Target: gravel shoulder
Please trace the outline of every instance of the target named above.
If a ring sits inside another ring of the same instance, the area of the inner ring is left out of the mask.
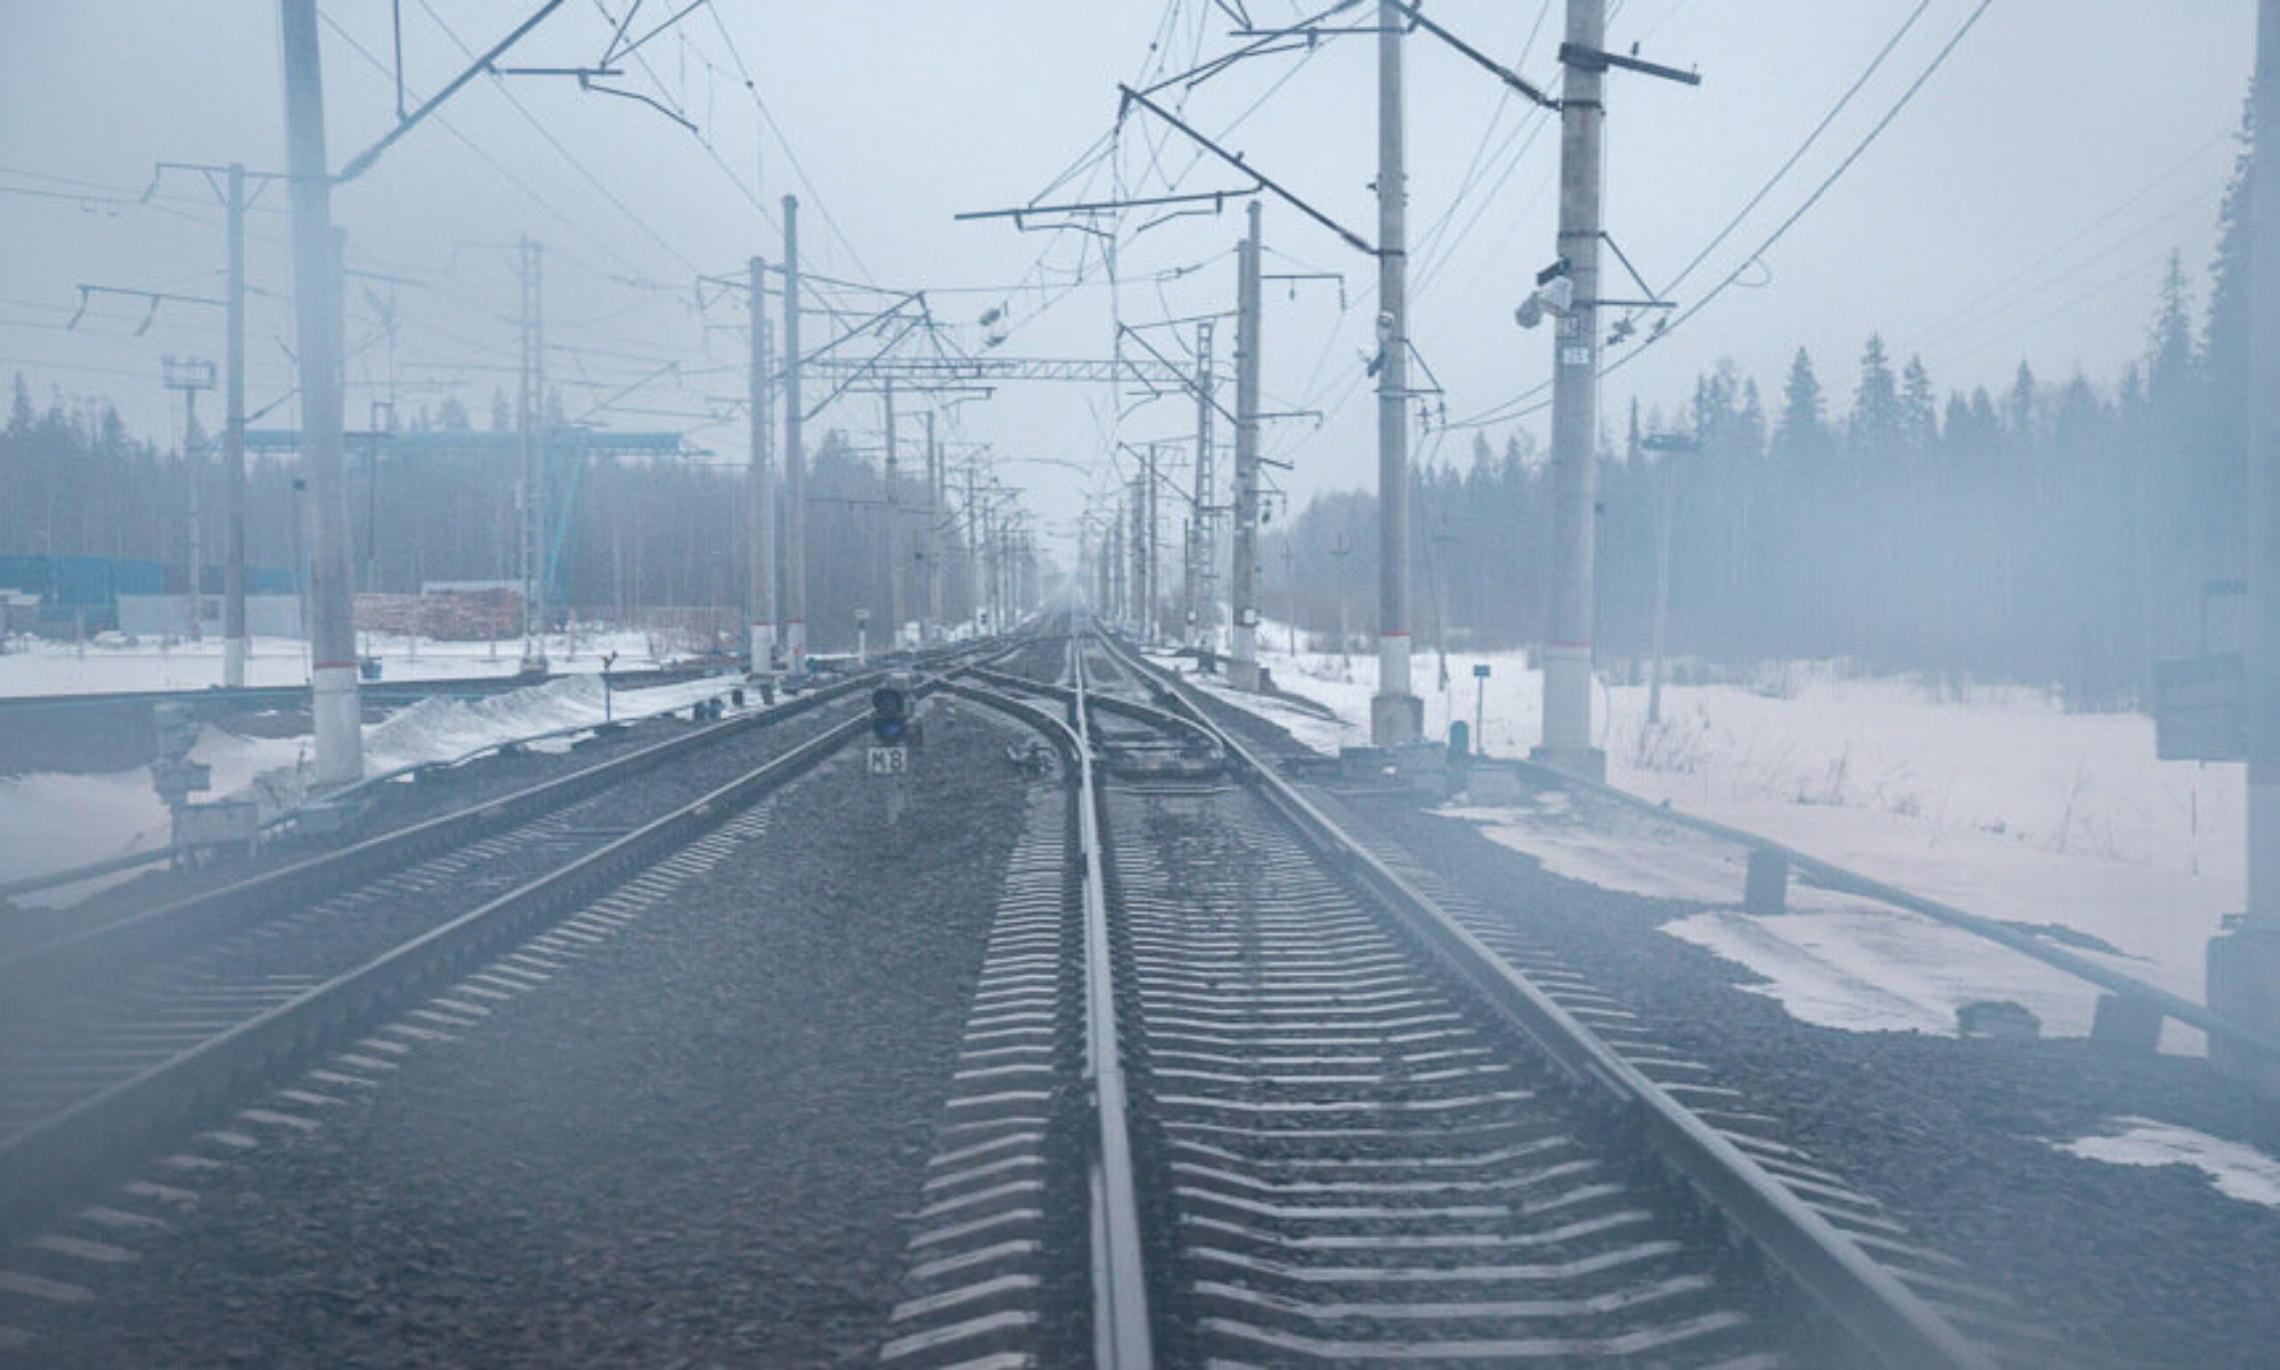
[[[1348,805],[1462,891],[1513,922],[1650,1023],[1659,1037],[1718,1070],[1721,1083],[1743,1090],[1750,1107],[1783,1120],[1783,1137],[1886,1204],[1913,1229],[1916,1241],[1959,1258],[2065,1339],[2067,1355],[2089,1364],[2208,1367],[2265,1365],[2280,1337],[2280,1311],[2270,1296],[2280,1264],[2280,1211],[2225,1197],[2192,1168],[2112,1166],[2060,1153],[2052,1144],[2104,1131],[2120,1115],[2161,1119],[2280,1153],[2280,1112],[2225,1083],[2198,1057],[2115,1058],[2076,1038],[2025,1043],[1898,1032],[1857,1033],[1799,1023],[1768,998],[1740,990],[1750,972],[1656,930],[1666,921],[1698,911],[1696,904],[1613,892],[1548,874],[1535,860],[1492,843],[1471,825],[1385,798],[1356,797]]]
[[[1425,812],[1406,799],[1355,795],[1342,806],[1644,1018],[1656,1037],[1717,1068],[1720,1083],[1742,1090],[1750,1108],[1782,1120],[1786,1139],[1888,1206],[1920,1243],[1967,1262],[1973,1280],[2002,1291],[2061,1338],[2062,1364],[2199,1367],[2266,1366],[2280,1340],[2280,1309],[2271,1296],[2280,1272],[2280,1210],[2223,1196],[2200,1171],[2184,1166],[2115,1166],[2060,1153],[2053,1144],[2111,1130],[2114,1118],[2149,1117],[2280,1154],[2280,1111],[2216,1077],[2200,1057],[2115,1058],[2076,1038],[2022,1043],[1897,1032],[1857,1033],[1798,1022],[1770,998],[1742,990],[1752,973],[1658,930],[1664,922],[1700,911],[1696,904],[1610,891],[1548,873],[1535,859],[1491,842],[1471,823]],[[1212,715],[1274,756],[1306,752],[1280,727],[1247,711],[1209,700]]]
[[[640,719],[612,732],[579,737],[572,746],[489,754],[421,782],[392,783],[374,788],[372,806],[354,835],[359,839],[377,836],[524,789],[682,735],[696,727],[685,714]],[[83,927],[100,925],[312,857],[330,848],[319,840],[290,839],[267,846],[254,861],[224,860],[175,870],[157,864],[64,907],[26,906],[12,909],[0,900],[0,953]]]
[[[136,1243],[141,1258],[92,1280],[97,1299],[44,1331],[33,1363],[86,1365],[837,1364],[873,1356],[904,1264],[904,1231],[933,1142],[1005,863],[1027,801],[1002,753],[1016,732],[967,710],[929,723],[908,813],[885,831],[882,787],[863,775],[859,750],[841,756],[770,803],[764,826],[534,989],[503,1002],[455,1040],[421,1045],[376,1086],[314,1111],[322,1126],[282,1141],[270,1134],[207,1180],[197,1214]]]

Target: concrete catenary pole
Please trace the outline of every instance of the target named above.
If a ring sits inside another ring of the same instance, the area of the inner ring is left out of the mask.
[[[1407,457],[1407,419],[1406,184],[1403,109],[1403,45],[1407,17],[1393,0],[1379,0],[1379,156],[1377,190],[1379,213],[1379,368],[1378,373],[1380,561],[1378,654],[1380,683],[1372,701],[1372,742],[1383,747],[1417,741],[1422,733],[1422,702],[1411,689],[1409,606],[1409,499]]]
[[[210,363],[191,360],[178,361],[170,355],[162,360],[164,385],[182,394],[184,418],[181,454],[186,495],[187,570],[188,594],[188,638],[194,642],[201,638],[203,598],[200,592],[204,567],[202,488],[204,476],[196,408],[196,393],[213,386],[213,370]]]
[[[1144,484],[1146,479],[1144,471],[1129,484],[1131,524],[1130,532],[1131,542],[1130,552],[1132,567],[1128,592],[1128,614],[1136,634],[1145,642],[1148,595],[1146,549]]]
[[[2251,276],[2253,397],[2249,469],[2251,584],[2249,819],[2249,923],[2280,937],[2280,0],[2261,0],[2254,90],[2256,139],[2251,218],[2254,235]]]
[[[312,714],[314,729],[313,785],[321,789],[339,788],[363,778],[362,739],[349,574],[347,513],[343,477],[342,325],[339,270],[328,200],[332,181],[327,161],[315,0],[279,0],[293,244],[297,355],[302,419],[301,458],[312,512],[308,578],[311,613]]]
[[[944,499],[943,475],[936,435],[936,411],[930,407],[924,414],[925,425],[926,519],[923,546],[925,573],[925,614],[921,642],[929,646],[939,639],[941,631],[943,586],[940,569]]]
[[[2280,1034],[2280,0],[2259,0],[2252,125],[2256,132],[2250,183],[2250,388],[2247,465],[2249,626],[2246,665],[2247,714],[2246,915],[2239,930],[2213,938],[2208,949],[2208,1000],[2212,1011],[2269,1034]],[[2212,1037],[2211,1060],[2222,1069],[2259,1084],[2267,1094],[2280,1094],[2280,1062]]]
[[[899,648],[904,620],[903,567],[899,502],[899,464],[893,378],[888,377],[883,385],[883,402],[885,437],[884,474],[884,543],[887,572],[887,627],[885,651],[891,652]]]
[[[544,410],[541,246],[526,236],[519,241],[521,307],[521,389],[519,417],[522,498],[520,550],[524,600],[524,641],[520,670],[527,674],[543,674],[547,668],[545,583],[546,476],[546,418]]]
[[[1554,331],[1554,379],[1552,413],[1554,508],[1551,593],[1544,647],[1544,733],[1535,759],[1595,779],[1605,778],[1605,756],[1592,743],[1591,698],[1593,652],[1598,342],[1595,303],[1599,287],[1603,71],[1587,62],[1567,66],[1563,99],[1557,256],[1567,261],[1574,300]],[[1596,53],[1604,48],[1605,0],[1568,0],[1566,43],[1573,49]]]
[[[245,178],[243,164],[231,163],[227,172],[227,297],[224,465],[224,685],[229,688],[244,687],[250,646],[245,579],[246,523],[245,418]]]
[[[1216,402],[1213,372],[1214,320],[1206,319],[1197,322],[1195,372],[1197,399],[1197,435],[1191,499],[1191,527],[1186,600],[1190,617],[1188,627],[1190,640],[1199,644],[1212,642],[1216,618],[1216,541],[1214,535],[1216,479],[1213,422]]]
[[[750,439],[747,512],[749,565],[747,595],[748,649],[751,672],[764,673],[772,670],[778,614],[775,602],[775,566],[772,439],[773,433],[772,387],[768,375],[769,320],[767,316],[763,260],[756,255],[748,260],[748,309],[751,329],[748,392]]]
[[[1656,574],[1651,631],[1652,668],[1647,716],[1648,724],[1661,724],[1662,704],[1666,665],[1667,628],[1670,581],[1673,491],[1669,457],[1666,453],[1657,463],[1655,473],[1657,509],[1656,520]]]
[[[784,248],[784,303],[783,326],[785,429],[785,483],[783,623],[790,670],[804,673],[806,652],[806,560],[805,556],[806,484],[802,407],[797,198],[787,194],[783,200]]]
[[[1231,603],[1233,616],[1229,681],[1235,688],[1256,692],[1260,682],[1257,635],[1260,614],[1258,412],[1261,347],[1260,266],[1261,238],[1261,206],[1255,198],[1248,207],[1247,234],[1238,247],[1238,295],[1236,357],[1236,412]]]
[[[1143,499],[1149,598],[1147,604],[1147,618],[1143,625],[1143,640],[1154,641],[1159,640],[1164,594],[1162,585],[1161,528],[1159,493],[1162,479],[1159,444],[1147,443],[1144,471]]]
[[[970,459],[965,469],[964,515],[964,542],[966,581],[967,616],[979,632],[983,612],[980,573],[979,541],[980,517],[975,484],[979,463]]]

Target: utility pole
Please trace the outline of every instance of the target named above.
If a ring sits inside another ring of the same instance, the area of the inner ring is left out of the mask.
[[[904,617],[901,546],[899,516],[897,436],[893,378],[884,381],[883,396],[885,437],[884,482],[885,553],[887,565],[887,629],[884,650],[891,652],[898,648]]]
[[[1126,596],[1125,531],[1124,507],[1120,496],[1109,523],[1107,539],[1107,561],[1110,579],[1110,591],[1106,608],[1111,621],[1123,619]]]
[[[1147,638],[1147,624],[1150,587],[1148,583],[1145,482],[1146,475],[1144,470],[1131,484],[1131,542],[1132,572],[1129,595],[1129,607],[1135,631],[1144,643]]]
[[[755,675],[772,671],[777,615],[774,599],[774,534],[772,436],[771,386],[768,379],[769,322],[765,308],[764,262],[756,255],[748,260],[748,309],[751,329],[748,392],[750,436],[748,505],[748,555],[747,620],[750,669]]]
[[[1602,103],[1604,63],[1568,58],[1561,115],[1560,194],[1556,254],[1573,286],[1573,301],[1554,329],[1554,382],[1552,402],[1552,454],[1554,497],[1551,594],[1544,648],[1544,726],[1535,760],[1594,779],[1605,779],[1605,754],[1591,743],[1591,674],[1593,665],[1598,333],[1596,322],[1601,237]],[[1565,53],[1599,54],[1604,46],[1605,0],[1568,0]]]
[[[930,645],[940,638],[943,613],[943,587],[940,566],[942,541],[941,530],[944,507],[944,480],[936,434],[936,411],[930,407],[925,413],[926,446],[927,516],[924,544],[927,613],[921,641]]]
[[[1329,552],[1337,567],[1336,577],[1339,651],[1341,657],[1342,679],[1351,679],[1351,670],[1347,596],[1347,579],[1344,567],[1353,547],[1345,535],[1340,533]]]
[[[1380,0],[1378,32],[1379,82],[1378,248],[1380,307],[1378,339],[1380,578],[1378,691],[1372,698],[1372,743],[1381,747],[1418,741],[1422,733],[1422,703],[1411,688],[1409,609],[1409,496],[1407,462],[1408,350],[1406,284],[1406,181],[1403,115],[1403,45],[1408,17],[1394,0]]]
[[[245,583],[246,520],[244,511],[246,488],[245,453],[245,176],[243,164],[231,162],[227,170],[227,293],[224,467],[224,687],[244,687],[250,646]]]
[[[1143,506],[1144,510],[1148,583],[1147,617],[1143,627],[1143,640],[1157,641],[1160,631],[1161,604],[1164,597],[1161,582],[1162,567],[1160,541],[1159,471],[1160,449],[1158,443],[1147,443],[1144,471]]]
[[[2250,399],[2247,461],[2249,625],[2246,664],[2247,717],[2246,912],[2239,930],[2213,938],[2208,949],[2208,1006],[2221,1015],[2267,1034],[2280,1033],[2280,268],[2280,145],[2280,0],[2259,0],[2252,125],[2257,130],[2250,181]],[[2212,1036],[2209,1047],[2213,1063],[2271,1093],[2280,1093],[2280,1063]]]
[[[978,631],[983,613],[981,590],[978,539],[980,525],[975,483],[978,464],[970,460],[966,468],[965,497],[965,529],[966,575],[968,590],[968,617],[975,621]]]
[[[800,299],[796,196],[783,197],[784,244],[785,468],[786,472],[785,563],[783,594],[783,622],[790,670],[797,675],[805,673],[806,645],[805,468],[801,382]]]
[[[1002,612],[999,543],[999,528],[992,501],[985,500],[982,505],[983,525],[982,532],[988,607],[986,612],[991,633],[1004,633],[1005,627]]]
[[[1233,620],[1228,682],[1236,689],[1256,692],[1261,682],[1256,638],[1260,614],[1258,428],[1262,315],[1260,299],[1261,205],[1255,197],[1248,206],[1247,234],[1238,247],[1238,307],[1237,311],[1235,477],[1231,600]]]
[[[1213,421],[1216,402],[1212,372],[1215,322],[1207,318],[1197,322],[1195,385],[1197,396],[1197,437],[1191,501],[1192,514],[1187,598],[1190,617],[1190,639],[1197,644],[1212,640],[1216,610],[1216,544],[1213,532],[1215,515],[1213,505],[1216,482]]]
[[[521,391],[519,409],[519,427],[522,488],[520,542],[524,605],[524,641],[520,671],[525,674],[543,674],[547,671],[545,583],[546,476],[542,314],[541,245],[525,236],[519,240]]]
[[[2249,478],[2252,616],[2249,680],[2251,706],[2249,762],[2248,923],[2280,938],[2280,268],[2280,178],[2280,0],[2260,0],[2255,86],[2256,174],[2252,175],[2254,222],[2251,354],[2254,380]],[[2268,1023],[2280,1018],[2280,975],[2274,975],[2267,1001]]]
[[[186,488],[187,573],[189,596],[189,640],[196,641],[202,637],[203,517],[202,497],[203,465],[197,444],[196,393],[215,387],[214,367],[210,361],[182,359],[169,355],[162,358],[162,376],[165,387],[179,392],[183,399],[184,425],[182,457]]]
[[[1280,549],[1286,572],[1286,633],[1288,654],[1295,660],[1297,656],[1296,615],[1295,551],[1287,535]]]
[[[1656,581],[1653,605],[1651,650],[1652,656],[1647,724],[1658,725],[1662,722],[1662,702],[1665,672],[1671,545],[1672,507],[1671,476],[1667,458],[1657,463],[1656,564]]]
[[[294,257],[294,290],[302,430],[301,457],[313,511],[310,571],[314,785],[322,790],[344,786],[363,778],[362,740],[349,579],[347,517],[343,479],[342,323],[337,245],[331,223],[329,197],[332,180],[326,154],[316,0],[279,0]]]

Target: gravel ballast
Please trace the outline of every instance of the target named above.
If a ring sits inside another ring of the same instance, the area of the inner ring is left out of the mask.
[[[2220,1367],[2268,1365],[2280,1340],[2280,1210],[2223,1196],[2199,1171],[2183,1166],[2115,1166],[2064,1154],[2053,1145],[2114,1130],[2116,1118],[2155,1118],[2280,1154],[2280,1109],[2217,1077],[2199,1057],[2117,1058],[2079,1039],[1967,1040],[1903,1032],[1858,1033],[1797,1022],[1771,998],[1742,991],[1752,973],[1658,930],[1699,905],[1611,891],[1551,874],[1533,859],[1492,842],[1470,823],[1425,812],[1409,799],[1351,794],[1337,805],[1641,1016],[1652,1035],[1715,1069],[1717,1082],[1742,1091],[1746,1108],[1779,1119],[1782,1138],[1885,1205],[1912,1230],[1910,1240],[1966,1262],[1969,1281],[2009,1294],[2021,1311],[2057,1335],[2050,1365]],[[1306,752],[1270,721],[1213,700],[1213,716],[1274,756]]]
[[[858,747],[771,801],[763,827],[530,991],[508,998],[455,1040],[421,1044],[376,1086],[309,1111],[317,1130],[263,1143],[196,1181],[202,1205],[171,1234],[137,1238],[141,1259],[90,1278],[96,1300],[50,1320],[26,1363],[87,1365],[712,1364],[819,1365],[870,1359],[904,1268],[905,1222],[933,1144],[1003,868],[1027,801],[1003,750],[1019,733],[969,710],[931,720],[900,825],[883,829],[883,784],[865,777]]]
[[[2191,1058],[2117,1058],[2079,1039],[2018,1042],[1894,1032],[1857,1033],[1799,1023],[1769,998],[1740,991],[1750,972],[1658,931],[1664,921],[1698,911],[1694,904],[1613,892],[1555,876],[1462,823],[1383,798],[1355,798],[1350,805],[1456,888],[1505,917],[1650,1023],[1655,1036],[1716,1069],[1719,1083],[1742,1090],[1749,1108],[1782,1120],[1781,1136],[1886,1205],[1912,1229],[1912,1241],[1966,1261],[1973,1280],[2010,1294],[2023,1311],[2063,1337],[2054,1364],[2205,1367],[2266,1365],[2280,1337],[2280,1312],[2270,1296],[2280,1263],[2280,1211],[2222,1196],[2196,1170],[2112,1166],[2062,1154],[2052,1144],[2106,1131],[2117,1116],[2155,1117],[2280,1152],[2280,1117]]]

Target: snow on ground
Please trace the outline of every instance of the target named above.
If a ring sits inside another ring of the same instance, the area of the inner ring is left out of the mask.
[[[2280,1209],[2280,1161],[2257,1149],[2179,1126],[2139,1117],[2124,1116],[2111,1120],[2120,1132],[2055,1144],[2058,1149],[2083,1158],[2114,1164],[2147,1166],[2188,1165],[2203,1172],[2219,1192],[2233,1199]]]
[[[1777,667],[1754,685],[1668,685],[1661,727],[1647,726],[1645,686],[1600,687],[1594,719],[1615,786],[1991,918],[2071,929],[2115,948],[2107,963],[2194,1000],[2203,999],[2205,943],[2244,901],[2245,788],[2240,768],[2156,761],[2151,720],[2140,715],[2070,714],[2047,692],[2015,687],[1945,689],[1909,678],[1848,678],[1824,662]],[[2038,962],[1856,898],[1836,902],[1793,886],[1793,904],[1811,916],[1768,924],[1733,913],[1673,926],[1781,984],[1820,983],[1797,991],[1792,1010],[1817,1022],[1837,1015],[1826,987],[1853,982],[1871,964],[1896,968],[1876,981],[1909,1002],[1905,1013],[1883,1000],[1858,1004],[1859,1022],[1943,1019],[1951,1031],[1953,1004],[1973,998],[2015,998],[2043,1016],[2047,1032],[2088,1022],[2074,995],[2053,1003]],[[1611,888],[1729,908],[1740,903],[1742,852],[1650,817],[1591,806],[1588,818],[1539,804],[1530,810],[1462,811],[1493,839],[1541,859],[1551,871]],[[1450,654],[1445,692],[1432,653],[1412,659],[1431,737],[1475,715],[1475,663],[1492,670],[1479,704],[1489,753],[1523,756],[1540,734],[1541,680],[1518,653]],[[1365,740],[1375,657],[1287,652],[1284,629],[1261,630],[1264,660],[1279,685],[1329,705],[1350,723],[1293,730],[1321,750]],[[1294,711],[1234,697],[1286,726]],[[2165,1045],[2187,1049],[2200,1035],[2171,1026]]]
[[[1564,791],[1526,793],[1516,807],[1448,806],[1442,812],[1475,823],[1491,841],[1534,858],[1553,874],[1595,886],[1649,897],[1718,905],[1740,903],[1746,872],[1746,853],[1740,848],[1652,816],[1594,803],[1580,806]]]
[[[1746,967],[1765,982],[1741,987],[1774,999],[1800,1021],[1852,1031],[1910,1031],[1943,1036],[1958,1035],[1958,1008],[1978,1001],[2010,1001],[2032,1011],[2046,1036],[2087,1036],[2099,995],[2097,989],[2032,959],[1987,942],[1957,928],[1906,911],[1856,903],[1798,910],[1794,899],[1790,914],[1760,918],[1733,909],[1711,909],[1666,923],[1661,930]]]
[[[140,690],[199,689],[222,684],[222,642],[216,638],[167,644],[147,637],[131,642],[108,633],[83,645],[23,637],[9,638],[0,657],[0,695],[72,694]],[[382,682],[514,674],[520,663],[520,639],[497,642],[445,642],[378,634],[359,634],[360,650],[382,661]],[[554,635],[548,639],[549,666],[562,673],[600,672],[602,653],[615,650],[623,670],[655,666],[649,636],[635,630],[596,634]],[[308,681],[307,643],[302,639],[259,637],[253,640],[246,679],[253,686],[301,686]]]
[[[0,778],[0,883],[164,847],[170,830],[169,813],[152,788],[148,766],[104,775],[32,774]],[[364,727],[367,776],[423,761],[451,759],[502,742],[603,720],[603,687],[592,676],[575,676],[470,701],[429,698]],[[212,767],[213,788],[199,798],[252,797],[261,802],[265,819],[298,801],[305,790],[299,777],[309,746],[308,738],[245,738],[209,726],[203,729],[190,757]],[[615,693],[614,716],[626,720],[672,710],[722,692],[725,682],[712,678]],[[57,893],[58,903],[85,896],[91,887],[84,885]]]
[[[2008,999],[2031,1010],[2047,1035],[2086,1035],[2099,997],[2095,989],[2026,957],[1925,917],[1792,881],[1785,915],[1760,919],[1741,912],[1747,854],[1738,846],[1646,814],[1554,791],[1526,795],[1518,809],[1452,806],[1442,812],[1475,823],[1487,839],[1536,859],[1553,874],[1603,888],[1702,906],[1702,911],[1670,921],[1662,930],[1747,968],[1763,981],[1743,988],[1773,998],[1800,1021],[1857,1031],[1911,1031],[1955,1036],[1958,1008],[1975,1001]]]

